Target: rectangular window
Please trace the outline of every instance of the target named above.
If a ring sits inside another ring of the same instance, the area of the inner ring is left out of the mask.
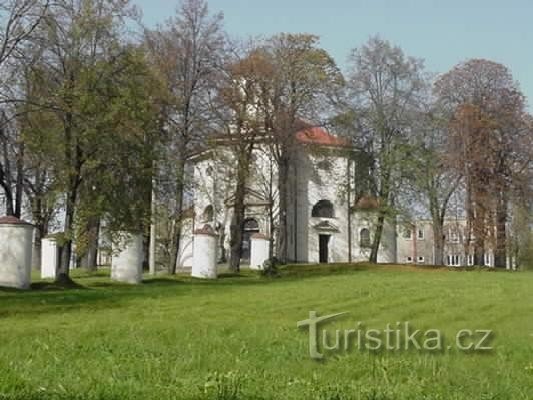
[[[453,266],[458,267],[456,266],[461,266],[461,259],[459,255],[448,255],[447,258],[447,265],[449,266]]]
[[[421,228],[422,229],[418,229],[418,240],[424,240],[425,238],[425,233],[423,229]]]
[[[474,264],[474,255],[471,255],[471,254],[467,256],[467,265],[469,266],[473,266]]]

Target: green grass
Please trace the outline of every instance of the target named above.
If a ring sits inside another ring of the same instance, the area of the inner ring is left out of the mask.
[[[267,279],[248,272],[238,276],[225,276],[214,282],[196,281],[186,277],[147,279],[143,285],[136,287],[112,284],[104,271],[92,276],[75,273],[76,280],[83,288],[63,290],[39,282],[31,292],[0,290],[0,399],[236,399],[303,399],[307,400],[386,399],[533,399],[533,273],[431,270],[406,267],[357,265],[359,266],[293,267],[284,270],[280,278]],[[366,326],[383,329],[388,322],[409,321],[418,329],[441,329],[448,340],[460,329],[494,329],[493,351],[483,353],[451,351],[437,352],[371,352],[354,350],[329,354],[325,361],[312,361],[308,355],[307,332],[296,328],[296,322],[306,318],[311,310],[324,314],[349,311],[349,315],[334,324],[347,328],[362,320]]]

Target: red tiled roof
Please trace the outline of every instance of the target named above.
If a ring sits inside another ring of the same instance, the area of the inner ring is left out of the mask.
[[[299,142],[304,143],[320,145],[329,146],[348,147],[349,143],[346,139],[335,136],[329,133],[324,129],[320,127],[309,127],[302,130],[296,133],[296,137]]]
[[[371,210],[378,209],[379,207],[379,199],[373,196],[362,196],[357,202],[354,207],[354,209],[359,210]]]
[[[203,228],[195,230],[194,233],[196,235],[200,235],[217,236],[212,227],[206,224]]]
[[[260,239],[267,240],[271,239],[266,235],[261,233],[257,233],[251,236],[252,239]]]
[[[24,221],[17,218],[13,216],[2,216],[4,217],[0,217],[0,225],[32,225],[29,223]]]

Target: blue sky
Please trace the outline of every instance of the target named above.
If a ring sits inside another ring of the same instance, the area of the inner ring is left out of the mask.
[[[508,66],[532,105],[533,101],[533,1],[529,0],[331,0],[209,0],[211,11],[220,11],[224,13],[226,30],[234,37],[245,37],[285,32],[302,32],[318,34],[321,38],[321,44],[334,57],[341,68],[345,68],[349,50],[362,44],[372,35],[377,34],[402,47],[407,54],[425,59],[427,70],[437,73],[447,71],[458,62],[471,58],[487,58]],[[143,11],[145,24],[152,25],[163,20],[173,14],[180,1],[174,0],[134,0]]]

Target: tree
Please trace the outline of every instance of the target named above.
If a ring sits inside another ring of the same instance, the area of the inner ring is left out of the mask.
[[[435,105],[430,103],[428,110],[420,114],[413,127],[413,134],[409,140],[408,153],[403,175],[405,180],[409,185],[409,199],[414,198],[417,204],[421,204],[431,217],[433,234],[434,260],[435,265],[444,265],[444,251],[445,239],[444,224],[451,198],[457,191],[462,180],[462,174],[448,166],[448,145],[449,128],[447,122]]]
[[[332,100],[344,84],[344,80],[334,61],[326,51],[319,47],[319,40],[317,36],[305,34],[279,34],[267,40],[265,50],[274,69],[267,72],[261,92],[261,102],[263,108],[265,131],[269,138],[270,150],[277,167],[277,184],[279,203],[277,234],[277,256],[282,263],[286,263],[288,255],[288,223],[287,216],[289,204],[289,188],[294,186],[294,175],[290,172],[297,144],[296,133],[309,125],[320,124],[324,119]]]
[[[72,251],[72,244],[76,234],[77,212],[80,206],[80,194],[84,194],[84,204],[89,204],[91,189],[95,181],[104,182],[109,175],[120,170],[107,167],[127,165],[139,152],[128,154],[128,143],[138,144],[139,128],[144,122],[147,93],[141,93],[146,72],[143,68],[144,56],[139,56],[134,48],[123,42],[126,25],[125,19],[136,15],[127,1],[79,0],[76,1],[57,1],[49,11],[32,45],[39,55],[38,61],[34,66],[34,76],[40,88],[30,102],[38,105],[41,113],[47,110],[49,117],[54,119],[54,130],[48,133],[48,140],[56,145],[41,149],[52,151],[47,155],[53,161],[56,174],[56,190],[63,194],[64,221],[63,232],[60,242],[60,261],[56,280],[60,283],[70,283],[69,268]],[[132,176],[131,172],[117,175],[121,179],[109,180],[110,186],[97,188],[112,195],[119,184],[125,182]],[[126,191],[121,194],[122,210],[130,210]],[[125,211],[119,217],[133,217]],[[140,138],[145,139],[146,134],[143,130]],[[143,165],[136,173],[147,168]],[[106,170],[108,174],[96,175]],[[108,163],[102,162],[107,155]],[[115,225],[129,225],[124,222]]]
[[[217,137],[214,144],[217,145],[219,141],[223,141],[223,145],[231,151],[230,164],[234,166],[232,175],[234,191],[232,198],[232,219],[230,225],[230,269],[235,272],[240,271],[240,262],[242,255],[242,248],[245,219],[245,202],[246,190],[254,163],[254,151],[258,150],[258,142],[264,142],[265,135],[264,124],[264,113],[265,105],[261,103],[262,99],[261,94],[274,70],[273,66],[264,50],[252,44],[242,51],[237,50],[226,67],[218,89],[218,100],[214,106],[223,112],[219,113],[223,128],[223,133]]]
[[[19,110],[12,103],[18,86],[19,72],[30,60],[24,49],[28,41],[33,37],[36,30],[47,12],[49,2],[40,0],[5,0],[0,2],[0,59],[0,95],[3,105],[0,120],[0,145],[1,149],[0,166],[0,184],[6,199],[6,211],[8,215],[13,215],[20,218],[21,214],[24,188],[24,156],[25,146],[21,138],[20,130],[17,121]]]
[[[222,14],[210,15],[206,0],[185,0],[177,11],[176,16],[154,30],[145,30],[145,41],[153,67],[165,90],[165,95],[157,99],[159,110],[159,129],[165,145],[173,151],[166,156],[171,157],[174,172],[174,182],[171,186],[176,198],[175,207],[172,211],[173,223],[169,272],[175,274],[177,255],[179,250],[186,186],[186,164],[191,155],[201,146],[205,144],[205,139],[212,126],[213,114],[210,107],[211,92],[215,86],[214,81],[221,66],[222,54],[225,44],[225,40],[222,28]]]
[[[435,90],[440,102],[448,111],[453,133],[450,154],[459,155],[451,160],[451,165],[465,175],[467,220],[475,236],[474,246],[475,250],[474,263],[482,266],[482,258],[485,251],[486,242],[492,240],[495,250],[495,266],[505,268],[507,260],[507,228],[509,208],[509,193],[513,186],[513,172],[518,166],[524,149],[517,146],[523,136],[528,134],[525,122],[525,102],[522,94],[508,69],[502,65],[488,60],[474,59],[460,64],[439,78],[435,84]]]
[[[371,169],[375,175],[373,191],[378,200],[379,209],[370,256],[370,262],[377,262],[378,253],[385,221],[393,209],[395,193],[401,180],[406,144],[420,110],[421,98],[425,94],[426,81],[423,72],[423,64],[421,60],[406,56],[401,49],[378,37],[373,37],[359,49],[353,50],[348,82],[350,99],[344,112],[352,116],[354,127],[352,138],[358,148],[364,149],[371,160]]]

